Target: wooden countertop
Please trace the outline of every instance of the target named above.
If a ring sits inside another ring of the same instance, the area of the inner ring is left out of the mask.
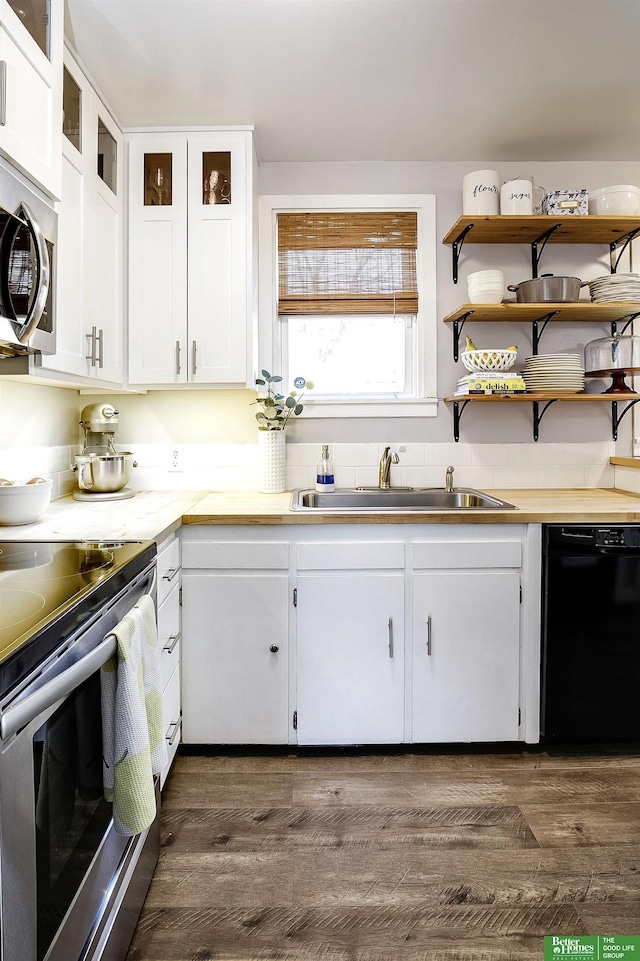
[[[256,492],[142,491],[125,501],[79,502],[68,496],[54,500],[42,519],[32,524],[16,526],[0,526],[0,541],[56,541],[86,539],[161,540],[183,525],[249,525],[449,524],[472,523],[495,524],[554,523],[640,523],[640,495],[605,489],[552,489],[510,490],[500,489],[485,492],[515,505],[519,509],[507,511],[470,510],[429,512],[339,514],[289,511],[291,492],[279,494],[261,494]]]
[[[261,494],[247,491],[208,494],[183,515],[183,525],[261,525],[392,524],[434,524],[489,523],[495,524],[572,522],[577,523],[640,523],[640,495],[609,489],[551,489],[485,490],[485,493],[517,506],[518,510],[462,510],[458,511],[363,513],[341,513],[289,511],[291,492],[279,494]]]

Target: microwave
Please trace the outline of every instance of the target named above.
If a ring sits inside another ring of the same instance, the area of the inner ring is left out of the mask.
[[[52,355],[56,350],[56,337],[54,288],[57,229],[57,213],[43,195],[5,161],[0,159],[0,366],[3,358],[38,352]]]

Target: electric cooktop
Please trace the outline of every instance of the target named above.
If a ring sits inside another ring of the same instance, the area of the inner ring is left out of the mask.
[[[0,542],[0,696],[53,650],[57,644],[87,620],[93,612],[114,597],[127,582],[155,559],[156,545],[149,541],[105,541],[34,542]]]

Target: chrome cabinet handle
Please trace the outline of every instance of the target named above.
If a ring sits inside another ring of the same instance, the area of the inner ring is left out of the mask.
[[[97,328],[93,326],[90,334],[86,334],[87,339],[90,341],[90,354],[86,356],[86,360],[94,367],[96,366],[96,350]]]
[[[177,376],[181,373],[181,366],[180,357],[181,351],[180,342],[181,341],[177,340],[175,346],[175,372]]]
[[[3,60],[0,63],[0,126],[6,125],[7,115],[7,61]]]
[[[181,639],[181,632],[179,632],[175,635],[169,636],[168,641],[169,643],[163,647],[163,651],[167,651],[169,654],[173,653],[177,645]]]
[[[388,621],[388,643],[389,657],[393,658],[394,654],[393,631],[393,619],[391,616]]]
[[[279,649],[279,646],[275,644],[271,644],[268,650],[272,653],[278,653]]]
[[[428,656],[431,656],[432,650],[432,620],[431,616],[428,616],[427,621],[427,636],[426,651]]]
[[[196,340],[193,340],[192,345],[192,375],[195,375],[197,370],[197,344]]]
[[[172,746],[177,736],[178,732],[180,728],[180,719],[171,723],[167,729],[167,733],[165,736],[165,738],[168,742],[170,746]]]
[[[99,329],[96,340],[97,346],[97,365],[99,368],[103,368],[103,336],[104,332],[103,329]]]
[[[176,567],[178,568],[171,569],[162,575],[162,579],[170,582],[174,579],[180,570],[180,567]]]

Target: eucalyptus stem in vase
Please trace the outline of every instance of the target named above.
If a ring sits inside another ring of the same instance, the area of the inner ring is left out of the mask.
[[[302,377],[296,377],[294,381],[294,389],[286,396],[280,392],[280,386],[283,378],[278,375],[271,375],[267,370],[261,370],[261,376],[255,378],[257,398],[251,403],[259,406],[255,416],[258,423],[258,429],[264,431],[284,431],[291,416],[299,416],[303,410],[302,398],[307,390],[313,389],[313,383]]]

